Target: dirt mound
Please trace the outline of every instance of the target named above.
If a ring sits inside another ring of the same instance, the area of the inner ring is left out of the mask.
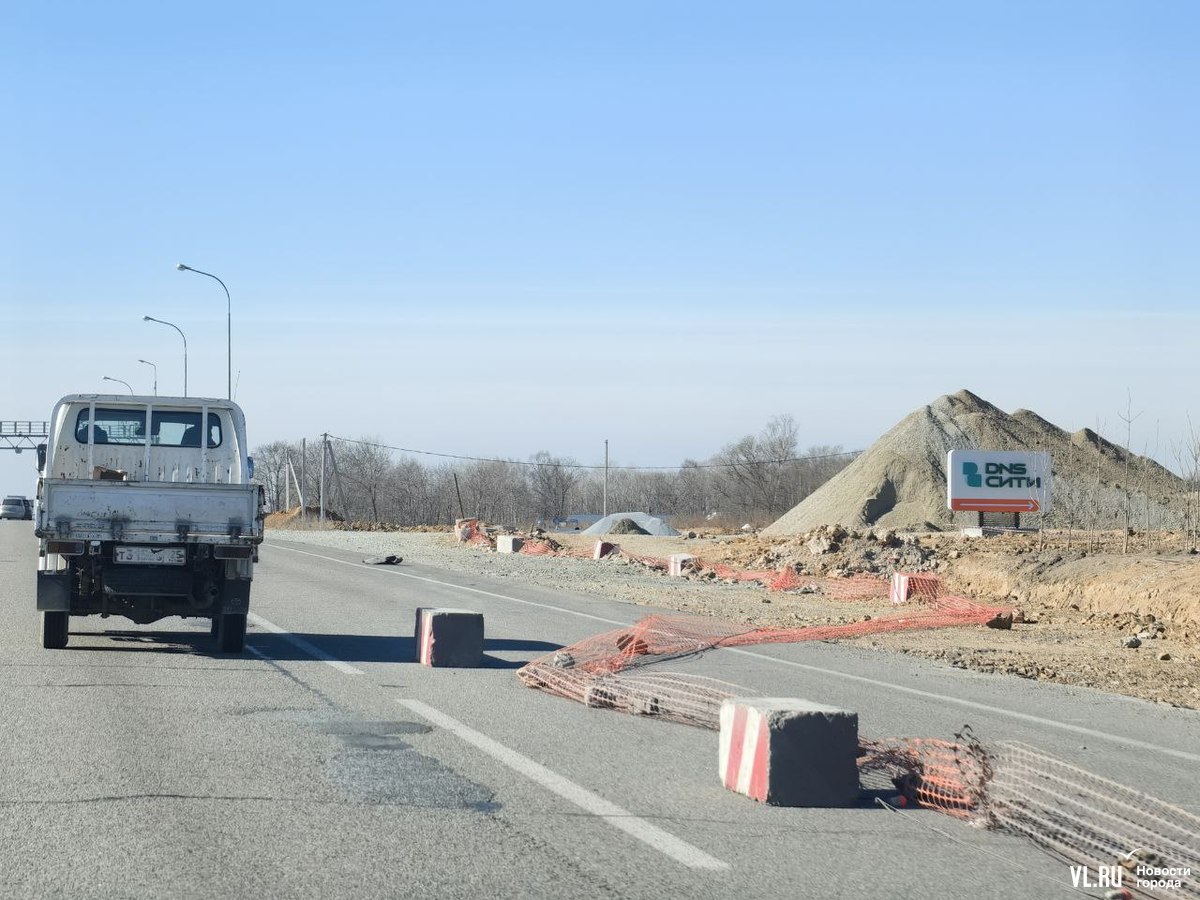
[[[886,578],[896,571],[914,572],[932,569],[936,562],[933,554],[915,534],[898,535],[891,529],[848,530],[839,525],[821,527],[785,540],[751,536],[737,539],[725,545],[722,551],[707,551],[715,559],[751,570],[790,568],[798,574],[818,577],[868,574]]]
[[[317,523],[320,518],[320,509],[315,507],[310,507],[305,510],[306,516],[301,518],[301,507],[297,506],[283,511],[272,512],[265,517],[266,527],[281,528],[297,527],[301,522],[310,523]],[[328,509],[325,514],[327,521],[336,522],[343,521],[341,516]]]
[[[647,535],[650,533],[641,527],[632,519],[628,518],[624,518],[615,523],[609,530],[608,534],[630,535],[628,534]]]
[[[832,479],[762,532],[777,536],[801,534],[821,525],[838,524],[851,529],[869,526],[927,530],[956,523],[953,515],[946,507],[946,460],[949,450],[966,449],[1043,451],[1051,453],[1053,477],[1053,510],[1046,518],[1046,524],[1107,529],[1124,525],[1127,484],[1133,493],[1130,505],[1136,525],[1148,528],[1179,526],[1185,489],[1183,481],[1151,459],[1135,455],[1086,428],[1071,434],[1026,409],[1009,414],[967,390],[944,396],[910,414]]]

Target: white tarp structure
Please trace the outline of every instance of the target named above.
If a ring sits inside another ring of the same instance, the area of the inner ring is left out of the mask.
[[[661,519],[642,512],[624,512],[611,514],[601,519],[582,533],[586,535],[601,536],[608,534],[613,526],[625,519],[631,520],[650,535],[663,536],[678,536],[679,532],[668,525]]]

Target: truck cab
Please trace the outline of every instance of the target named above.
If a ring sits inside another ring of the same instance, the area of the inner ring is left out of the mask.
[[[244,415],[235,402],[220,399],[76,394],[63,397],[52,410],[48,443],[39,449],[39,476],[34,530],[40,542],[36,600],[42,613],[43,645],[54,649],[67,646],[70,616],[120,615],[140,624],[175,615],[209,618],[221,652],[242,651],[253,566],[263,533],[264,494],[252,481],[252,462],[248,455]]]

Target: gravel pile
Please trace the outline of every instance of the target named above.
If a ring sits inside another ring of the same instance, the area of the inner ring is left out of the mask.
[[[1151,459],[1132,454],[1086,428],[1070,434],[1028,410],[1007,413],[966,390],[941,397],[907,416],[841,472],[762,532],[769,536],[799,535],[821,525],[841,525],[850,529],[873,525],[905,530],[947,526],[956,521],[946,506],[946,457],[951,449],[1020,450],[1050,452],[1053,472],[1053,510],[1046,525],[1111,528],[1124,524],[1126,496],[1123,486],[1128,483],[1133,489],[1133,522],[1159,528],[1179,525],[1185,489],[1183,481]]]
[[[661,536],[676,536],[680,533],[668,525],[661,519],[642,512],[615,513],[601,519],[581,533],[592,536],[601,536],[613,533],[625,534],[634,533],[647,534]],[[634,532],[629,530],[628,522],[635,524],[642,531]],[[621,530],[615,530],[619,525]]]

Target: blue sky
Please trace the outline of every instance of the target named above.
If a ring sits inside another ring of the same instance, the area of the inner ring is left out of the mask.
[[[9,132],[0,145],[0,296],[11,377],[0,389],[0,419],[43,417],[61,393],[105,389],[104,374],[150,389],[148,358],[157,362],[162,392],[182,389],[180,340],[172,330],[140,320],[145,313],[177,323],[188,334],[191,393],[225,393],[225,298],[216,282],[173,269],[179,260],[219,275],[233,292],[233,364],[254,443],[330,432],[449,452],[525,457],[541,449],[594,462],[608,437],[620,462],[659,465],[707,455],[781,412],[796,417],[805,442],[865,446],[911,409],[964,386],[1005,408],[1030,407],[1064,427],[1116,425],[1128,391],[1141,411],[1134,448],[1168,447],[1195,417],[1198,211],[1197,8],[1193,3],[678,3],[6,4],[0,39],[0,109]],[[27,490],[25,468],[0,457],[3,491]]]

